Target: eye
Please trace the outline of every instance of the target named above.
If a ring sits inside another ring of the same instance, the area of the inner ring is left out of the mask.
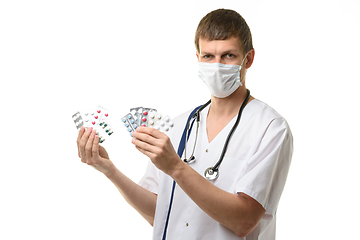
[[[212,56],[210,55],[204,55],[203,58],[208,59]]]
[[[234,58],[236,56],[233,54],[229,54],[231,53],[225,55],[227,56],[225,57],[230,58]]]

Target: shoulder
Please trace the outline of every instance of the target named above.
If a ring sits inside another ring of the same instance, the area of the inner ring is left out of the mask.
[[[249,103],[249,107],[251,107],[254,113],[254,117],[255,116],[268,119],[275,119],[280,118],[284,119],[276,110],[260,100],[256,99],[255,99]]]
[[[260,134],[265,134],[263,133],[268,132],[269,128],[275,131],[280,132],[284,131],[291,134],[290,128],[288,123],[284,117],[273,108],[267,104],[257,99],[255,99],[249,103],[247,111],[247,115],[243,117],[248,119],[248,127],[252,129]]]

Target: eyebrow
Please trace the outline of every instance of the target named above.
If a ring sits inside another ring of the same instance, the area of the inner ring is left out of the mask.
[[[229,49],[227,50],[226,50],[222,52],[221,51],[221,55],[230,54],[228,53],[233,53],[237,54],[240,52],[236,49]],[[205,52],[201,52],[201,55],[214,55],[211,53]]]

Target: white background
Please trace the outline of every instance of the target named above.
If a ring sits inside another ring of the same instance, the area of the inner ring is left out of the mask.
[[[0,239],[151,239],[151,228],[123,199],[108,179],[79,160],[75,143],[77,134],[71,115],[80,109],[102,105],[113,112],[115,133],[104,145],[117,167],[135,181],[139,181],[145,170],[147,159],[135,150],[119,119],[132,107],[144,106],[157,108],[160,112],[175,116],[207,101],[209,95],[204,85],[197,77],[197,63],[193,42],[196,25],[206,13],[218,8],[229,8],[238,11],[246,20],[251,29],[256,52],[254,65],[247,72],[247,86],[255,97],[269,104],[287,119],[293,132],[295,149],[288,179],[278,210],[277,239],[353,239],[358,235],[359,211],[359,128],[359,65],[360,46],[358,0],[324,1],[240,1],[96,1],[90,0],[34,1],[0,0],[1,159],[0,170]]]

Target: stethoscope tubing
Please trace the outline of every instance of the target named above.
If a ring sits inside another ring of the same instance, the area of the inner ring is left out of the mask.
[[[195,149],[198,135],[198,131],[200,119],[200,113],[204,108],[210,104],[211,100],[209,100],[209,101],[198,109],[190,118],[191,119],[195,118],[193,122],[188,121],[186,128],[185,151],[185,157],[184,161],[187,163],[191,163],[195,159],[194,154]],[[227,137],[224,145],[219,159],[214,166],[207,169],[205,171],[205,177],[209,179],[209,180],[213,180],[217,178],[218,174],[218,170],[224,158],[230,140],[240,121],[243,110],[247,104],[249,100],[250,96],[250,92],[247,88],[247,95],[239,110],[237,118],[235,123],[229,133]],[[194,146],[190,158],[186,159],[186,148],[188,137],[189,132],[193,126],[193,125],[196,120],[197,124],[197,129],[196,133]],[[210,178],[206,176],[207,174],[214,175],[212,174],[216,173],[215,177]]]
[[[250,97],[250,92],[247,88],[247,96],[240,108],[236,121],[234,125],[230,131],[225,142],[222,152],[218,161],[215,165],[214,164],[213,170],[218,170],[219,167],[222,162],[226,152],[228,145],[229,142],[235,130],[240,122],[241,117],[243,110],[245,107]]]
[[[194,122],[193,120],[190,126],[190,121],[188,121],[186,128],[187,129],[186,132],[185,148],[184,152],[185,156],[184,162],[189,163],[194,159],[194,153],[196,145],[198,134],[199,125],[200,121],[200,111],[202,111],[206,106],[210,104],[211,100],[211,98],[207,103],[200,107],[190,118],[191,119],[195,118]],[[186,156],[186,147],[189,136],[188,135],[192,128],[195,121],[197,122],[197,127],[196,132],[195,141],[191,156],[187,159]]]

